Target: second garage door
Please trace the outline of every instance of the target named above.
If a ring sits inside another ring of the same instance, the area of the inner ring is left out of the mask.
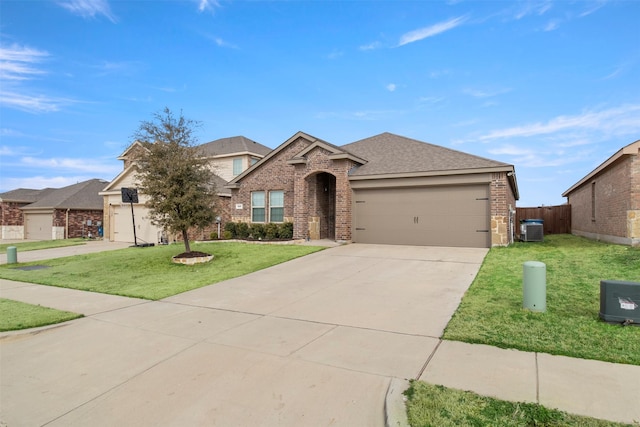
[[[52,213],[25,213],[25,227],[26,239],[33,240],[52,240],[53,221]]]
[[[434,246],[475,247],[490,247],[490,232],[489,189],[488,185],[458,185],[454,186],[365,189],[354,190],[354,242],[363,243],[396,244]]]

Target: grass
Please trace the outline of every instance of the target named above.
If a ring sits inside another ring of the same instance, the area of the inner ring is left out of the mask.
[[[570,235],[549,235],[540,243],[517,243],[509,247],[497,247],[490,250],[476,278],[468,290],[443,335],[445,339],[484,344],[505,348],[621,363],[640,365],[640,327],[607,324],[599,319],[600,283],[601,279],[636,281],[640,280],[640,248],[635,248],[598,242]],[[547,310],[544,314],[522,309],[522,264],[526,261],[539,261],[546,264]]]
[[[452,389],[419,381],[412,381],[410,388],[404,393],[407,397],[407,411],[409,423],[412,427],[485,426],[568,426],[591,427],[610,427],[627,425],[597,419],[569,414],[565,412],[547,408],[538,404],[532,403],[512,402],[481,396],[471,392]]]
[[[0,298],[0,332],[38,327],[53,324],[59,323],[78,318],[83,316],[80,314],[73,313],[11,300]]]
[[[124,296],[156,300],[246,274],[321,250],[321,247],[290,245],[264,245],[227,242],[223,243],[196,243],[191,245],[191,250],[212,253],[215,257],[211,262],[192,266],[181,265],[172,263],[171,257],[183,251],[183,245],[158,246],[143,248],[133,248],[20,264],[20,266],[37,265],[45,265],[51,268],[28,271],[23,271],[4,265],[0,267],[0,278]]]
[[[36,250],[47,249],[70,246],[83,245],[87,243],[85,239],[78,238],[76,239],[64,239],[40,241],[27,242],[23,242],[4,244],[0,244],[0,253],[6,253],[7,247],[14,246],[17,248],[18,253],[22,251],[27,251]]]

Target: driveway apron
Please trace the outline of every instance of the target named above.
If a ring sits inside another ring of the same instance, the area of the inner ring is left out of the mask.
[[[384,398],[392,378],[418,378],[439,343],[439,337],[481,265],[487,249],[368,245],[354,244],[332,248],[238,278],[177,295],[160,301],[122,304],[55,327],[0,335],[1,420],[9,426],[32,425],[171,425],[384,426]]]

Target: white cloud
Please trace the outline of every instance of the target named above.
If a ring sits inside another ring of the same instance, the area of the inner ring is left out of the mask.
[[[543,31],[547,32],[557,30],[555,29],[559,28],[560,22],[559,20],[552,20],[547,23],[548,24],[544,27]]]
[[[636,105],[624,105],[620,107],[594,112],[587,112],[572,116],[558,116],[546,122],[540,122],[502,129],[495,130],[479,137],[478,140],[486,142],[497,139],[512,138],[518,138],[545,135],[568,131],[596,131],[606,133],[610,135],[626,135],[640,132],[640,104]]]
[[[396,90],[397,86],[396,84],[392,83],[391,83],[387,85],[386,88],[389,92],[394,92]]]
[[[450,30],[457,27],[462,24],[467,20],[467,16],[460,16],[460,17],[449,19],[451,20],[441,22],[428,27],[421,28],[407,33],[401,36],[398,46],[401,46],[428,38]]]
[[[589,7],[578,16],[580,17],[585,17],[595,12],[606,5],[607,1],[608,0],[599,0],[591,2],[590,1]]]
[[[62,107],[77,102],[74,100],[70,99],[50,97],[45,95],[33,95],[2,91],[0,94],[0,105],[16,109],[27,112],[34,113],[52,112],[59,111]]]
[[[378,48],[382,47],[382,44],[378,41],[374,41],[376,42],[368,43],[370,44],[360,46],[359,49],[363,51],[378,49]]]
[[[107,0],[59,0],[57,3],[62,7],[77,15],[78,15],[84,18],[94,18],[98,15],[102,15],[114,23],[118,21],[111,11],[110,6]]]
[[[57,170],[88,172],[96,174],[104,174],[115,175],[121,171],[119,166],[112,161],[103,162],[94,159],[76,158],[40,158],[27,156],[20,159],[20,164],[25,167],[48,169],[52,171]]]
[[[528,0],[521,4],[520,8],[516,11],[513,17],[514,19],[519,20],[526,16],[534,14],[539,16],[544,14],[552,8],[552,4],[550,0],[546,0],[542,1],[534,0],[535,1]]]
[[[0,47],[0,79],[5,80],[12,80],[17,81],[30,79],[37,75],[45,74],[46,72],[33,66],[49,56],[48,52],[14,44],[9,47]]]
[[[201,12],[210,11],[214,11],[215,9],[220,7],[220,5],[219,1],[215,0],[197,0],[198,4],[198,11]]]

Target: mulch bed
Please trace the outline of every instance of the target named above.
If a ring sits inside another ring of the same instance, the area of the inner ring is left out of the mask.
[[[190,258],[207,257],[212,255],[210,254],[196,251],[193,251],[189,252],[185,252],[178,255],[174,256],[174,258]]]

